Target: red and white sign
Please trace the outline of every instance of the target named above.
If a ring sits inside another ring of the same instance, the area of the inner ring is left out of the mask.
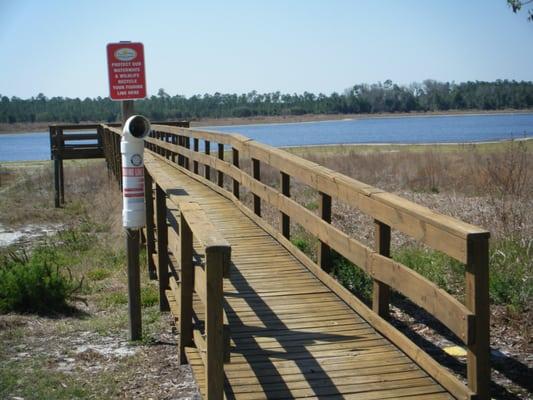
[[[143,43],[119,42],[121,43],[111,43],[107,45],[107,52],[108,70],[110,90],[110,96],[112,100],[126,100],[141,99],[146,97],[146,86],[144,56]]]

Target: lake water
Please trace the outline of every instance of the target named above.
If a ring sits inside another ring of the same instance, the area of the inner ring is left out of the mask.
[[[238,133],[275,147],[336,144],[401,143],[440,143],[496,141],[515,138],[533,137],[533,113],[523,114],[470,115],[440,116],[420,116],[389,118],[376,118],[300,123],[244,125],[216,127],[214,126],[202,128],[211,130]],[[48,132],[32,132],[34,133],[0,134],[0,161],[37,160],[50,159]]]

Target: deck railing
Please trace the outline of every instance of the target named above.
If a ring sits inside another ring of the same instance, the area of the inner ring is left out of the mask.
[[[487,398],[490,379],[489,352],[488,244],[489,232],[414,203],[278,149],[254,141],[243,136],[191,129],[163,126],[155,124],[151,136],[146,139],[146,147],[167,162],[180,167],[183,172],[204,183],[233,201],[241,210],[275,237],[325,284],[455,396],[459,398]],[[391,289],[402,294],[446,325],[467,347],[467,371],[468,385],[464,385],[460,380],[434,360],[388,322]],[[393,228],[436,250],[446,253],[465,265],[465,299],[463,303],[405,265],[390,258],[390,236]],[[332,264],[332,249],[366,272],[374,281],[372,310],[343,287],[328,273]],[[332,200],[343,202],[360,210],[374,219],[375,233],[375,248],[368,247],[331,224]],[[317,264],[289,242],[291,221],[298,223],[320,241]],[[318,215],[291,199],[290,190],[292,178],[318,191],[319,211]],[[261,217],[261,202],[266,202],[280,211],[280,228],[276,229],[267,224]],[[279,189],[261,182],[261,168],[264,164],[279,171]],[[245,187],[253,194],[253,206],[250,210],[240,199],[241,187]],[[243,157],[251,159],[251,171],[244,171],[240,166]],[[224,175],[233,180],[228,190],[224,186]],[[231,150],[231,161],[223,160],[227,152]],[[212,146],[218,150],[211,154]]]
[[[180,335],[179,340],[180,359],[183,363],[186,359],[185,349],[195,346],[205,366],[205,380],[207,399],[223,399],[224,372],[223,364],[230,361],[230,337],[227,317],[223,307],[223,278],[228,277],[231,261],[231,247],[210,221],[204,210],[187,196],[174,194],[175,189],[171,182],[164,181],[146,167],[145,172],[146,227],[144,231],[148,260],[148,267],[152,277],[157,278],[159,285],[160,311],[171,311],[177,317],[176,324]],[[101,126],[108,164],[117,178],[121,177],[120,140],[121,132],[117,127]]]

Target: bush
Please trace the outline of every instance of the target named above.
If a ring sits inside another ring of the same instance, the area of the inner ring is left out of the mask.
[[[74,294],[81,289],[83,278],[78,282],[74,281],[68,268],[60,266],[54,263],[54,249],[44,246],[35,250],[31,257],[21,252],[11,252],[1,257],[0,262],[0,313],[15,312],[46,314],[69,311],[68,301],[75,298]]]
[[[336,252],[332,250],[332,273],[341,284],[348,289],[367,304],[370,304],[372,297],[372,291],[373,283],[371,278],[357,266]]]

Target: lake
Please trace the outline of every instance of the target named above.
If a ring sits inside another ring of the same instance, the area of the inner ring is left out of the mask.
[[[497,141],[513,138],[533,137],[533,113],[525,114],[463,115],[441,116],[414,116],[360,119],[298,123],[219,126],[202,127],[201,129],[238,133],[267,144],[278,147],[341,144],[397,143],[459,143]],[[45,160],[50,158],[48,132],[31,132],[33,133],[0,134],[0,161]]]

